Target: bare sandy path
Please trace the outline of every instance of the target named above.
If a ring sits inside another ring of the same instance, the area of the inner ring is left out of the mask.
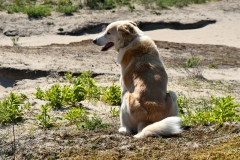
[[[155,40],[168,41],[173,42],[184,43],[203,44],[224,45],[240,48],[240,13],[238,12],[225,12],[224,10],[212,11],[204,12],[204,10],[203,9],[203,13],[205,13],[210,17],[217,20],[216,24],[211,24],[206,26],[202,28],[190,30],[179,30],[165,29],[150,31],[146,32],[146,34],[153,38]],[[199,6],[194,5],[193,4],[192,9],[198,8]]]
[[[206,4],[198,5],[191,5],[188,7],[182,9],[174,8],[169,10],[165,10],[161,11],[161,15],[157,16],[152,14],[150,14],[146,11],[141,11],[145,15],[140,17],[140,11],[136,11],[137,12],[127,14],[125,19],[130,19],[134,21],[142,21],[157,22],[161,21],[166,23],[177,22],[181,22],[182,24],[186,24],[198,21],[207,19],[216,20],[216,23],[207,25],[207,26],[201,28],[188,30],[160,29],[156,30],[146,31],[145,34],[149,36],[155,40],[182,43],[204,44],[223,45],[231,46],[240,48],[240,2],[237,0],[231,0],[227,1],[212,2]],[[73,30],[80,24],[74,24],[81,20],[83,24],[88,22],[83,21],[80,15],[76,15],[75,19],[72,17],[58,17],[54,19],[63,19],[60,22],[56,21],[56,26],[52,28],[48,28],[49,32],[44,26],[35,27],[37,26],[53,20],[55,17],[47,17],[45,21],[40,22],[36,21],[32,21],[29,25],[32,23],[37,23],[33,26],[37,29],[36,31],[36,35],[33,34],[34,32],[28,37],[20,37],[18,45],[23,46],[37,46],[48,45],[52,43],[66,44],[72,42],[77,42],[82,40],[91,39],[97,36],[97,34],[85,35],[79,36],[75,36],[57,35],[56,31],[58,27],[63,27],[63,29],[65,25],[65,30]],[[103,14],[102,17],[106,16],[105,14],[101,13],[84,14],[86,20],[88,15],[89,23],[109,23],[120,18],[121,10],[116,16],[111,14],[112,18],[110,16],[107,21],[101,20],[98,22],[93,22],[97,19],[94,19],[95,16]],[[0,34],[0,45],[4,46],[7,45],[11,46],[12,44],[11,37],[4,36],[3,34]],[[13,25],[12,22],[5,19],[7,25],[9,22],[10,27],[17,27],[17,24],[22,25],[20,21]],[[38,29],[47,30],[41,32],[41,34],[37,32]],[[26,30],[30,30],[32,26],[29,26]],[[24,17],[20,17],[26,21],[27,21]],[[8,29],[8,24],[5,28]],[[97,33],[96,29],[94,32]]]

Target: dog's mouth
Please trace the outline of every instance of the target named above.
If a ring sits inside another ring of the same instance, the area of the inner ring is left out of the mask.
[[[102,47],[101,51],[106,51],[113,46],[114,46],[114,43],[112,42],[107,43],[105,46]]]

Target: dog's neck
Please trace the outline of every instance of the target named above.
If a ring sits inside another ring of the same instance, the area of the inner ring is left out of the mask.
[[[124,55],[128,49],[134,45],[134,43],[137,43],[144,40],[149,39],[149,37],[144,35],[145,36],[139,36],[137,37],[132,41],[125,47],[124,48],[120,48],[118,52],[119,52],[118,56],[117,57],[117,63],[120,64],[124,56]]]

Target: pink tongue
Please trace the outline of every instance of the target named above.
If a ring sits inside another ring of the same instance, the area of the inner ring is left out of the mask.
[[[114,43],[112,42],[107,43],[105,46],[103,46],[101,51],[106,51],[114,45]]]

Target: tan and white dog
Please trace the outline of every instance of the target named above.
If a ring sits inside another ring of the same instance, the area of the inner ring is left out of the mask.
[[[102,51],[107,51],[110,47],[115,46],[115,48],[118,52],[117,61],[121,66],[121,80],[122,100],[120,116],[121,126],[118,132],[126,132],[132,134],[137,134],[133,137],[139,138],[149,136],[168,136],[182,132],[180,124],[181,119],[178,116],[178,112],[177,97],[175,93],[171,91],[167,94],[167,87],[168,77],[163,64],[159,56],[159,53],[157,47],[153,41],[140,30],[134,22],[130,21],[117,21],[108,25],[104,33],[103,33],[92,41],[96,44],[103,46]]]

